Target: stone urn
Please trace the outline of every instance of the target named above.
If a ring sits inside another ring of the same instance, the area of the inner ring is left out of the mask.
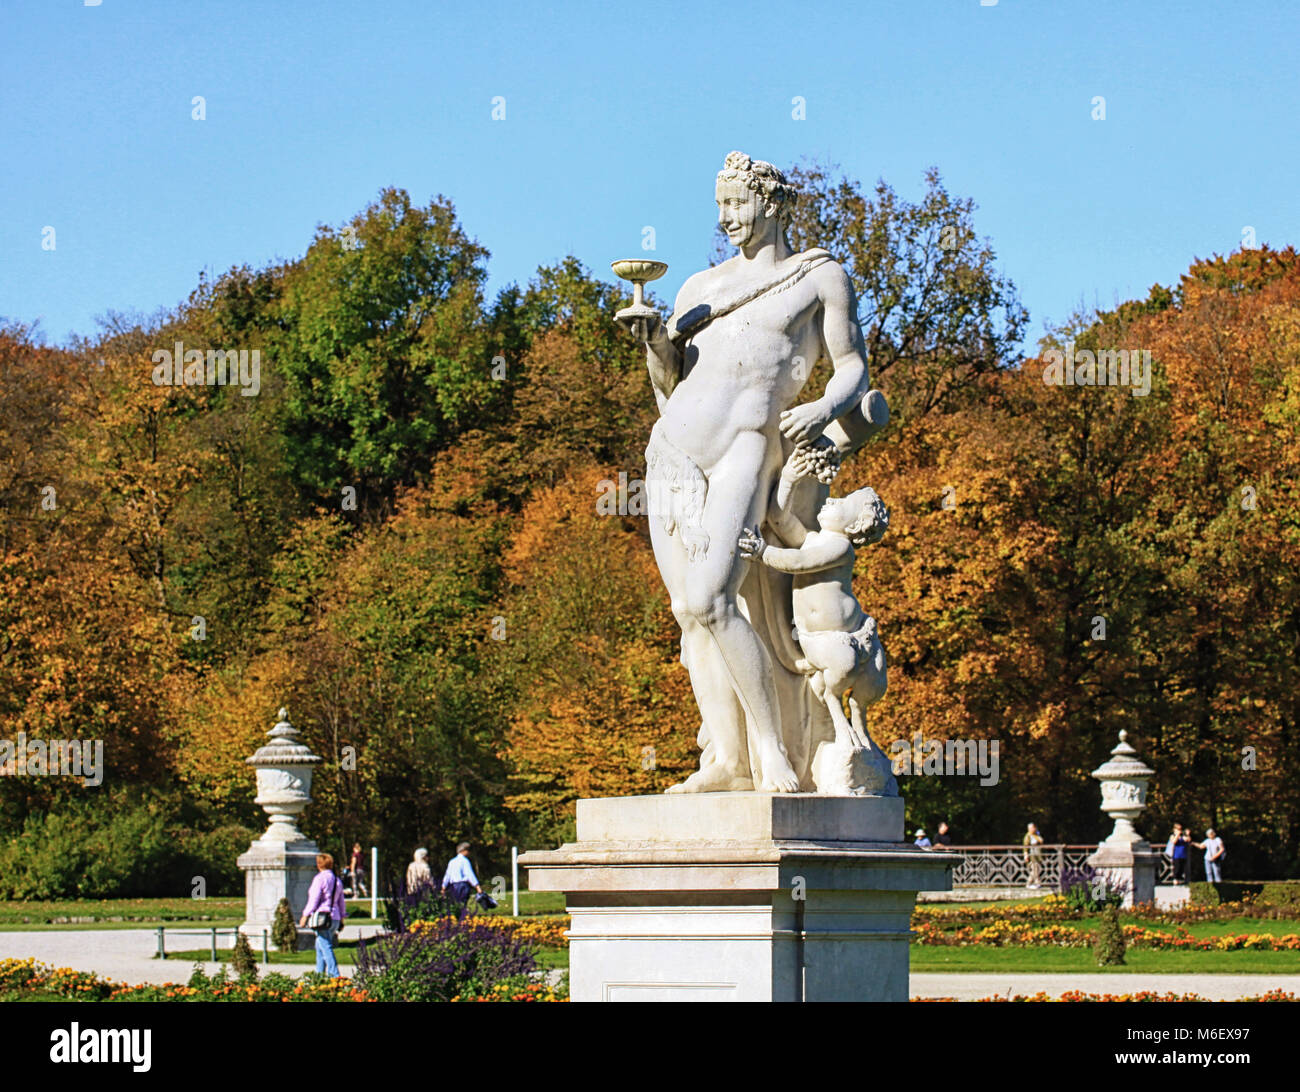
[[[1158,855],[1133,825],[1146,806],[1148,784],[1155,772],[1138,757],[1136,750],[1127,742],[1127,731],[1120,730],[1118,744],[1112,751],[1108,760],[1091,773],[1101,782],[1101,809],[1114,823],[1111,833],[1088,860],[1088,864],[1114,884],[1125,888],[1124,906],[1152,902],[1155,897],[1155,883]]]
[[[314,768],[324,760],[299,740],[299,733],[287,719],[287,709],[281,708],[278,713],[279,720],[267,734],[270,740],[244,761],[256,769],[257,795],[254,802],[263,807],[271,820],[268,828],[261,837],[260,841],[284,843],[302,841],[303,837],[297,826],[297,817],[310,801],[310,791]]]
[[[1137,757],[1137,751],[1127,742],[1127,731],[1120,730],[1118,744],[1112,751],[1109,760],[1092,772],[1092,776],[1101,782],[1102,803],[1101,810],[1114,821],[1114,826],[1105,844],[1128,847],[1144,841],[1133,825],[1146,806],[1148,782],[1155,772]]]
[[[276,906],[282,898],[287,899],[295,921],[305,906],[309,886],[316,872],[317,845],[302,834],[297,825],[298,817],[309,802],[314,769],[324,760],[299,740],[299,734],[289,721],[286,709],[281,707],[276,725],[267,734],[269,741],[244,761],[255,769],[257,793],[255,800],[267,813],[270,821],[267,829],[236,862],[246,875],[246,916],[241,928],[257,946],[266,943],[273,929]],[[314,941],[314,933],[300,929],[298,947],[309,948]]]

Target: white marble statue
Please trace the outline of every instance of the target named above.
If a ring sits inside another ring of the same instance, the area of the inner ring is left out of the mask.
[[[892,778],[875,763],[861,711],[885,690],[884,654],[874,627],[847,589],[852,567],[852,538],[865,515],[876,521],[878,509],[862,495],[826,503],[826,483],[816,478],[816,465],[848,456],[889,420],[883,397],[869,389],[868,370],[853,290],[847,272],[822,248],[794,254],[784,232],[797,195],[781,171],[733,151],[716,179],[719,222],[739,254],[688,278],[666,323],[640,302],[620,313],[618,320],[646,342],[649,373],[660,412],[645,455],[652,546],[682,633],[682,654],[701,715],[701,768],[669,792],[741,791],[897,794]],[[822,358],[834,368],[825,390],[801,402],[808,375]],[[752,562],[739,549],[746,528],[755,530]],[[854,714],[846,720],[838,696],[853,687]],[[838,551],[825,572],[808,567],[833,550]],[[775,546],[760,546],[763,528]],[[665,267],[636,275],[650,280]]]

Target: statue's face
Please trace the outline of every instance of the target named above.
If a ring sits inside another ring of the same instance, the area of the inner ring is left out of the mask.
[[[765,231],[767,219],[763,200],[740,179],[718,180],[715,193],[715,198],[719,211],[718,221],[732,244],[742,248]]]
[[[827,498],[820,510],[818,516],[818,522],[821,529],[834,532],[842,532],[856,517],[858,513],[846,498]]]

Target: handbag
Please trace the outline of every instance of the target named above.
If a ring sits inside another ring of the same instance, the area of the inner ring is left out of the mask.
[[[332,923],[333,917],[330,909],[315,910],[308,918],[308,927],[314,930],[328,929]],[[335,886],[331,886],[329,897],[331,907],[335,891]],[[337,886],[338,881],[331,871],[331,876]]]

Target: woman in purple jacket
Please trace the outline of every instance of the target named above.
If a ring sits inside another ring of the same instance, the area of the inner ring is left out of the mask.
[[[306,928],[311,917],[316,911],[328,912],[330,920],[327,925],[316,927],[316,972],[323,971],[333,977],[339,977],[339,972],[334,947],[334,942],[345,916],[343,885],[333,871],[333,859],[330,854],[320,853],[315,857],[318,871],[310,886],[306,903],[299,925]]]

